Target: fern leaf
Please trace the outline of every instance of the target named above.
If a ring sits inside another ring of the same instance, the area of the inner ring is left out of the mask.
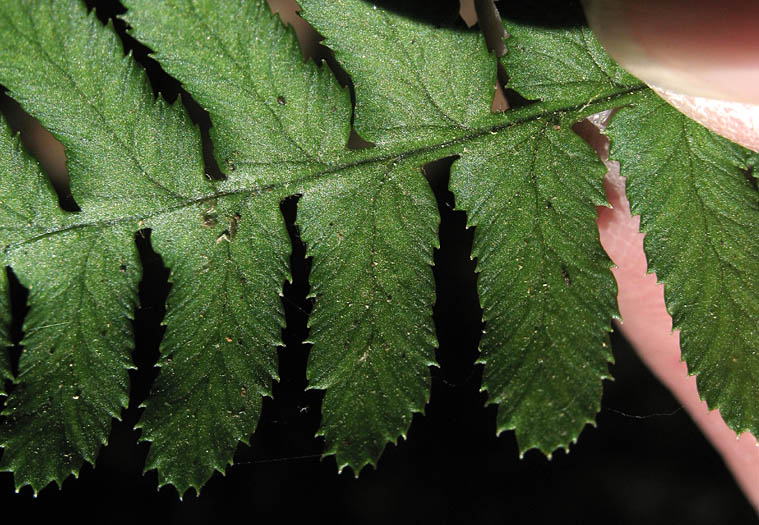
[[[276,378],[275,347],[281,343],[280,332],[284,322],[280,295],[283,283],[288,277],[286,266],[290,248],[289,241],[276,196],[252,200],[238,196],[210,201],[156,217],[149,224],[153,230],[151,241],[171,269],[172,288],[167,302],[166,331],[161,346],[160,373],[148,399],[145,412],[137,427],[143,429],[142,439],[152,442],[145,469],[158,469],[160,486],[171,482],[182,495],[191,486],[198,492],[215,470],[223,471],[231,461],[239,441],[246,442],[256,427],[261,409],[262,396],[271,396],[271,378]]]
[[[30,310],[24,324],[24,352],[20,361],[19,386],[9,397],[1,433],[4,452],[0,468],[15,471],[17,487],[29,483],[36,492],[53,480],[60,484],[70,473],[76,474],[84,461],[94,462],[101,445],[106,442],[112,417],[118,418],[128,399],[127,393],[132,314],[140,272],[132,235],[147,202],[178,202],[175,190],[153,178],[159,165],[170,160],[150,147],[136,147],[158,131],[178,141],[194,134],[177,134],[177,112],[154,103],[144,76],[122,52],[116,36],[105,29],[76,2],[5,2],[0,9],[0,31],[7,37],[0,51],[0,74],[11,95],[36,115],[66,146],[73,187],[83,213],[70,215],[59,210],[54,195],[18,151],[10,156],[3,170],[13,182],[3,185],[3,202],[9,205],[3,243],[8,260],[22,284],[30,288]]]
[[[133,35],[155,50],[155,57],[167,71],[179,79],[196,100],[213,115],[212,138],[219,167],[230,175],[226,188],[289,185],[292,181],[326,170],[344,150],[350,131],[350,97],[347,89],[341,89],[328,68],[302,62],[295,33],[285,28],[280,19],[272,14],[265,2],[220,2],[212,0],[172,0],[161,2],[129,0],[124,3],[130,9],[124,18],[133,26]],[[177,16],[184,22],[177,25]]]
[[[326,2],[306,0],[300,2],[304,16],[325,38],[325,44],[335,52],[335,56],[351,77],[356,91],[355,128],[362,137],[380,146],[389,147],[400,145],[404,148],[437,144],[502,120],[489,111],[496,79],[495,57],[489,54],[482,35],[470,31],[447,29],[445,38],[441,39],[437,27],[381,9],[368,2],[349,0]]]
[[[7,272],[3,268],[0,272],[0,395],[6,395],[6,380],[13,380],[12,369],[8,348],[12,343],[11,332],[11,306],[9,285]],[[11,166],[11,159],[5,157],[17,154],[18,148],[9,137],[9,131],[2,121],[2,131],[0,131],[0,172],[4,171],[4,167]],[[10,204],[0,201],[0,214],[4,217],[7,212],[15,213],[7,208]],[[5,262],[0,258],[0,263],[5,267]],[[11,222],[3,220],[3,226]]]
[[[666,304],[673,318],[673,329],[680,330],[681,348],[690,372],[696,374],[700,394],[712,409],[718,408],[725,421],[739,434],[745,429],[759,436],[759,355],[756,350],[759,337],[759,241],[759,194],[748,178],[750,152],[708,131],[652,95],[618,111],[607,131],[613,143],[610,157],[620,161],[621,171],[628,176],[627,188],[633,214],[641,214],[641,230],[646,234],[644,246],[649,260],[649,267],[665,285]]]
[[[429,397],[429,365],[433,363],[434,332],[431,321],[433,282],[430,268],[438,221],[433,195],[419,173],[419,163],[400,166],[391,160],[369,163],[346,149],[350,104],[347,91],[340,88],[326,68],[299,60],[296,37],[270,12],[263,2],[230,4],[211,10],[213,4],[182,1],[159,3],[131,1],[128,18],[136,36],[156,49],[156,58],[211,112],[220,166],[235,167],[225,185],[232,187],[264,178],[267,187],[302,185],[299,224],[314,260],[312,276],[316,301],[310,324],[314,344],[308,374],[313,388],[328,388],[321,431],[327,441],[326,452],[336,454],[340,468],[349,465],[357,472],[367,463],[375,463],[385,445],[407,432],[413,412],[421,412]],[[180,12],[191,22],[174,28],[157,25],[147,20],[170,21],[173,12]],[[252,94],[240,108],[229,103],[241,93]],[[230,21],[248,20],[257,28],[251,35],[246,28]],[[241,129],[239,115],[252,115],[251,127]],[[214,82],[203,81],[198,76],[201,71],[218,79]],[[396,369],[402,355],[405,363],[404,373]],[[197,40],[198,31],[208,37]],[[279,181],[269,174],[280,173]]]
[[[569,103],[581,104],[624,91],[634,92],[645,88],[640,81],[625,71],[608,56],[588,27],[562,27],[555,29],[528,25],[507,21],[506,26],[511,36],[508,40],[509,52],[500,59],[509,74],[508,87],[518,91],[523,97],[540,101],[550,108],[565,107]]]
[[[534,122],[517,127],[509,134],[483,140],[470,149],[452,168],[451,187],[457,199],[457,206],[467,211],[469,224],[476,227],[473,254],[477,259],[478,287],[486,325],[481,344],[481,363],[485,364],[483,383],[491,403],[498,403],[498,432],[515,428],[521,451],[537,447],[546,454],[575,440],[586,423],[592,423],[600,408],[601,380],[610,377],[606,363],[612,360],[607,334],[611,317],[616,315],[616,286],[609,271],[610,263],[601,248],[595,226],[595,205],[605,204],[602,181],[605,170],[597,164],[597,156],[572,131],[544,122]]]
[[[199,138],[180,106],[167,107],[161,100],[155,101],[143,73],[122,53],[116,36],[74,2],[5,3],[2,30],[18,36],[0,52],[0,75],[13,96],[46,125],[66,147],[73,191],[83,212],[69,215],[58,212],[59,223],[40,224],[40,234],[31,238],[20,228],[4,242],[13,269],[31,290],[20,376],[21,386],[8,400],[2,467],[14,470],[18,484],[30,483],[36,490],[77,470],[83,461],[94,462],[99,446],[106,441],[111,419],[126,405],[131,327],[139,270],[133,236],[136,229],[150,226],[167,260],[181,260],[187,266],[174,268],[174,273],[208,270],[215,282],[239,281],[238,289],[218,296],[190,277],[175,283],[168,303],[183,303],[169,316],[162,366],[167,369],[156,387],[162,408],[170,417],[154,417],[149,409],[142,427],[165,457],[148,463],[162,465],[161,483],[172,482],[183,492],[189,486],[199,487],[215,470],[229,463],[238,439],[246,439],[254,429],[260,409],[260,394],[267,392],[272,370],[272,342],[278,341],[282,322],[278,297],[289,247],[281,219],[268,221],[231,198],[215,207],[216,188],[203,175]],[[233,330],[234,315],[247,310],[255,296],[268,306],[257,330],[238,335],[253,319]],[[269,248],[264,264],[251,269],[256,260],[247,254],[242,264],[235,260],[238,250],[221,238],[254,247],[258,241]],[[198,410],[177,429],[177,420],[205,388],[204,406],[214,406],[211,422],[202,416],[209,411]],[[209,357],[200,351],[226,344],[231,337],[243,355]],[[203,373],[173,381],[172,369],[216,372],[211,382]],[[186,337],[210,305],[215,306],[200,329],[204,337]],[[191,244],[173,245],[178,220]],[[30,61],[47,66],[27,76],[22,64]],[[251,231],[259,222],[268,227],[251,238]],[[176,445],[192,438],[198,450]],[[67,374],[62,378],[46,376],[60,368]],[[188,457],[198,458],[194,469],[187,469]],[[275,218],[279,201],[268,199]],[[240,394],[245,388],[252,390],[249,398]],[[270,351],[261,353],[261,338]],[[49,279],[55,272],[62,278]],[[260,289],[264,281],[268,294]],[[215,432],[204,431],[211,424]]]
[[[569,130],[555,131],[548,121],[531,119],[514,123],[505,133],[477,134],[482,127],[503,125],[504,117],[490,112],[496,68],[482,38],[470,32],[450,31],[442,43],[436,28],[385,12],[377,14],[372,5],[356,0],[345,0],[324,6],[319,2],[303,2],[305,17],[318,29],[352,78],[356,88],[356,128],[378,144],[421,143],[430,132],[439,137],[469,135],[452,170],[451,188],[461,209],[468,211],[471,225],[477,225],[474,255],[479,256],[480,296],[488,324],[482,345],[485,368],[484,388],[490,390],[491,402],[500,403],[499,430],[516,428],[522,451],[535,446],[550,454],[558,446],[567,446],[600,409],[601,380],[608,375],[606,363],[611,357],[607,339],[616,290],[598,239],[594,204],[603,204],[602,179],[604,171],[595,154]],[[613,81],[602,71],[602,82],[585,81],[586,92],[525,89],[525,94],[558,98],[561,104],[589,102],[628,91],[630,87]],[[526,49],[518,47],[507,55],[513,62],[525,62]],[[346,11],[362,23],[350,32],[344,25]],[[578,273],[576,288],[568,291],[563,275]],[[533,53],[545,35],[529,40]],[[568,194],[562,180],[582,189]],[[393,63],[377,71],[381,56]],[[588,51],[584,40],[578,39],[582,54]],[[603,53],[596,42],[592,52]],[[447,66],[454,56],[457,68]],[[641,85],[629,77],[633,88]]]
[[[406,435],[414,412],[422,412],[429,399],[430,378],[429,366],[435,365],[433,351],[436,341],[431,315],[434,301],[434,281],[431,269],[433,248],[437,247],[437,230],[439,218],[434,196],[416,163],[389,162],[347,171],[316,190],[307,192],[299,204],[299,223],[313,263],[311,274],[316,301],[309,323],[313,344],[308,369],[309,387],[327,390],[322,409],[323,417],[319,434],[326,439],[325,454],[335,454],[339,468],[350,465],[357,474],[367,462],[375,465],[386,443]],[[365,204],[356,207],[356,199]]]
[[[440,217],[421,169],[425,163],[455,155],[450,188],[474,227],[480,298],[487,323],[481,349],[488,400],[499,404],[498,430],[515,429],[522,450],[567,448],[599,409],[602,379],[608,377],[610,319],[616,315],[614,284],[598,240],[594,207],[605,204],[602,188],[603,165],[571,131],[572,124],[597,111],[624,106],[610,132],[647,232],[654,267],[672,288],[667,294],[677,327],[682,325],[684,351],[711,405],[720,407],[734,428],[757,430],[756,387],[747,385],[759,372],[751,346],[756,339],[756,192],[742,173],[757,159],[664,108],[641,83],[617,67],[585,28],[539,28],[506,22],[513,39],[503,60],[512,88],[533,102],[499,114],[490,113],[497,62],[476,32],[436,28],[359,0],[302,1],[305,15],[324,36],[355,85],[355,107],[326,67],[301,60],[295,37],[260,0],[127,0],[132,34],[154,50],[156,58],[210,114],[216,158],[228,179],[214,182],[204,177],[199,134],[180,106],[154,99],[144,73],[122,49],[111,27],[104,27],[76,0],[7,1],[0,5],[0,84],[65,145],[78,213],[63,212],[35,162],[27,158],[5,127],[0,132],[0,259],[30,291],[21,359],[0,425],[1,468],[15,472],[17,486],[28,484],[36,491],[92,462],[127,400],[131,322],[140,272],[132,236],[149,227],[153,246],[172,271],[159,373],[138,426],[150,446],[146,468],[158,470],[159,483],[198,491],[215,470],[225,471],[239,442],[249,440],[278,369],[274,358],[284,320],[280,300],[291,246],[278,208],[282,198],[299,195],[297,223],[312,259],[309,388],[325,389],[320,434],[339,468],[375,465],[386,444],[406,436],[413,416],[427,404],[436,340],[431,314],[435,296],[431,267]],[[0,279],[0,347],[8,344],[9,307],[5,272]],[[348,149],[351,119],[372,148]],[[728,325],[739,325],[737,347],[728,347]],[[0,377],[11,375],[6,352],[1,354]],[[695,249],[703,259],[699,272],[689,270]],[[705,217],[701,222],[676,221],[681,213]]]
[[[534,447],[548,454],[575,441],[586,423],[593,423],[600,406],[602,379],[610,378],[607,363],[613,361],[608,340],[609,320],[616,315],[616,287],[609,270],[610,264],[598,241],[594,205],[606,205],[602,183],[605,168],[599,164],[597,156],[568,128],[578,116],[566,120],[533,120],[514,127],[509,133],[485,138],[469,148],[452,167],[451,186],[459,208],[467,212],[469,226],[476,226],[472,257],[477,257],[478,289],[486,323],[479,362],[484,364],[483,389],[489,392],[489,403],[498,403],[497,431],[515,429],[521,452]],[[509,23],[509,50],[502,60],[510,74],[509,87],[549,108],[578,104],[579,111],[595,100],[641,89],[639,81],[623,72],[603,51],[589,30],[582,28],[551,30]]]
[[[29,300],[31,307],[24,324],[24,346],[18,379],[19,385],[12,393],[3,412],[5,418],[0,429],[0,442],[5,450],[0,463],[1,469],[15,472],[17,487],[29,483],[36,492],[53,480],[59,484],[71,473],[76,474],[84,461],[94,462],[100,447],[106,441],[112,417],[118,418],[127,401],[128,361],[127,345],[131,334],[128,309],[139,275],[131,232],[124,226],[101,232],[96,228],[75,224],[58,208],[57,199],[36,163],[26,158],[4,124],[2,131],[2,171],[13,175],[0,191],[3,221],[2,244],[19,280],[30,288]],[[111,276],[103,270],[116,270],[116,276]],[[127,270],[117,271],[122,264]]]

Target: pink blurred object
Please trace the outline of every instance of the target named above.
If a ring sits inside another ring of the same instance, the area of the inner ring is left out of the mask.
[[[713,0],[661,0],[646,2],[626,0],[582,0],[590,26],[604,47],[623,67],[649,85],[674,107],[715,132],[754,151],[759,151],[759,33],[756,27],[759,11],[758,0],[733,0],[716,4]]]
[[[653,87],[654,91],[674,107],[683,113],[716,133],[753,151],[759,152],[759,105],[752,105],[739,102],[719,100],[702,97],[685,95],[661,88]]]

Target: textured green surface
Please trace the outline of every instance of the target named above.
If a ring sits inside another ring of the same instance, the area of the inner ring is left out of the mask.
[[[751,175],[756,178],[759,178],[759,153],[750,153],[748,159],[746,163],[751,170]]]
[[[213,115],[211,134],[219,167],[230,176],[229,185],[282,185],[323,169],[336,161],[336,154],[343,151],[350,131],[350,97],[347,89],[341,89],[327,67],[317,67],[313,62],[303,63],[294,31],[286,28],[263,1],[171,0],[156,2],[149,0],[127,0],[124,4],[130,9],[124,18],[133,26],[133,35],[157,52],[154,56],[168,72],[178,78],[198,102]]]
[[[609,57],[587,27],[575,27],[554,29],[524,25],[506,20],[505,25],[510,35],[508,41],[508,52],[501,59],[509,75],[509,86],[530,100],[542,100],[548,107],[559,109],[568,105],[588,103],[601,97],[617,93],[621,90],[635,90],[641,88],[640,81],[625,71]]]
[[[230,197],[217,207],[214,197],[218,191],[203,176],[199,135],[180,107],[155,101],[142,71],[123,52],[115,34],[86,13],[78,2],[4,3],[0,31],[17,36],[0,47],[0,82],[65,145],[75,198],[83,210],[78,215],[59,212],[54,197],[34,188],[13,188],[38,179],[17,177],[2,188],[18,210],[50,210],[33,234],[10,212],[3,224],[11,225],[3,240],[11,266],[30,292],[19,388],[8,400],[2,466],[15,472],[17,485],[31,484],[35,490],[78,470],[83,460],[93,462],[100,444],[105,442],[110,422],[127,402],[128,350],[132,344],[130,321],[140,272],[133,237],[137,228],[153,227],[155,243],[167,260],[174,262],[173,276],[195,273],[174,283],[168,304],[175,307],[167,318],[167,336],[162,346],[164,374],[157,383],[155,396],[166,418],[154,415],[150,401],[143,426],[145,438],[156,441],[147,466],[162,466],[161,483],[173,482],[182,493],[189,486],[199,487],[217,468],[222,469],[231,459],[237,441],[252,434],[260,411],[260,395],[267,393],[274,367],[271,361],[282,323],[279,299],[289,248],[276,200],[261,201],[255,214]],[[207,355],[206,351],[234,336],[234,353]],[[253,300],[263,308],[241,325],[233,319],[249,311]],[[243,248],[266,248],[265,262]],[[173,380],[175,370],[194,371],[179,382]],[[257,328],[241,338],[238,333],[255,321]],[[235,280],[241,284],[221,294],[219,288]],[[177,446],[192,441],[197,448]],[[35,68],[20,67],[31,60]],[[245,261],[236,261],[242,249]],[[239,395],[248,388],[251,396]],[[197,322],[205,315],[207,324]]]
[[[467,210],[469,226],[476,226],[472,257],[477,257],[478,286],[485,324],[480,362],[485,364],[483,382],[491,403],[498,403],[497,431],[515,429],[521,452],[535,447],[548,454],[558,447],[567,447],[600,409],[601,379],[609,377],[607,362],[612,360],[607,334],[610,318],[616,314],[616,288],[607,258],[600,245],[595,224],[595,205],[605,204],[602,180],[605,170],[598,163],[596,154],[570,130],[535,120],[514,129],[511,133],[487,138],[476,143],[453,165],[450,185],[459,208]]]
[[[139,274],[130,234],[117,228],[100,231],[97,227],[69,227],[74,216],[59,210],[56,197],[37,164],[26,157],[4,123],[0,135],[0,171],[4,175],[0,189],[1,245],[6,248],[3,260],[11,264],[20,281],[30,289],[29,300],[31,307],[24,323],[24,351],[21,357],[18,386],[7,401],[0,431],[0,443],[4,448],[0,469],[15,472],[17,487],[29,483],[36,491],[53,480],[60,484],[70,473],[77,473],[84,460],[94,462],[101,444],[107,439],[112,417],[118,417],[127,400],[128,345],[131,339],[131,326],[128,319]],[[117,271],[122,263],[128,268],[123,272]],[[56,229],[60,235],[46,235]]]
[[[437,246],[438,213],[434,197],[417,163],[389,162],[343,172],[318,188],[306,193],[299,203],[299,224],[310,255],[314,258],[310,278],[316,303],[310,318],[310,338],[314,343],[309,359],[308,376],[310,387],[327,390],[322,409],[322,425],[318,433],[326,438],[325,453],[335,455],[339,469],[349,464],[357,474],[367,462],[375,465],[386,443],[406,434],[414,412],[422,412],[429,397],[430,378],[429,366],[434,364],[433,347],[437,345],[431,316],[434,300],[434,281],[431,269],[433,248]]]
[[[0,270],[0,394],[6,394],[6,380],[13,380],[12,370],[8,348],[12,343],[10,331],[11,319],[11,309],[8,277],[5,268],[5,261],[0,252],[0,262],[3,266]],[[6,170],[19,169],[21,176],[33,178],[38,176],[39,171],[34,164],[22,156],[18,150],[17,139],[11,138],[9,130],[4,120],[0,124],[0,175]],[[4,228],[0,230],[0,235],[6,236],[5,228],[12,228],[10,221],[6,220],[9,214],[16,215],[14,211],[8,209],[10,204],[0,200],[0,215]],[[21,217],[12,217],[12,221],[16,221]]]
[[[152,442],[145,469],[158,468],[159,484],[173,483],[182,494],[190,485],[198,491],[216,469],[223,471],[232,458],[239,441],[246,442],[258,423],[263,395],[271,395],[271,379],[277,375],[275,351],[284,321],[279,294],[287,275],[287,261],[290,251],[289,239],[279,210],[278,199],[269,197],[251,200],[236,196],[189,207],[157,217],[147,223],[153,230],[152,243],[171,271],[172,288],[167,302],[166,331],[161,348],[160,372],[139,426],[144,429],[142,439]]]
[[[450,31],[441,43],[438,30],[419,22],[377,11],[370,3],[348,0],[323,5],[319,2],[303,1],[304,16],[317,28],[353,80],[356,88],[356,130],[379,145],[424,145],[429,132],[439,144],[449,137],[458,137],[462,144],[454,150],[462,157],[453,167],[451,186],[459,207],[470,213],[470,224],[485,224],[476,232],[475,253],[490,256],[478,265],[481,302],[489,325],[482,343],[486,387],[492,402],[500,403],[498,430],[517,428],[521,451],[535,446],[550,454],[557,446],[567,446],[600,409],[601,379],[608,376],[607,363],[611,358],[607,337],[610,319],[615,313],[615,288],[608,261],[598,242],[594,204],[604,204],[602,181],[604,170],[591,150],[567,129],[558,125],[564,116],[556,113],[548,119],[514,119],[514,125],[501,130],[505,117],[489,113],[496,67],[481,38],[470,32]],[[618,71],[588,32],[533,32],[517,29],[506,63],[521,68],[535,68],[535,57],[545,53],[545,66],[553,69],[564,60],[589,59],[599,71],[577,91],[575,77],[558,77],[549,87],[544,81],[527,85],[524,77],[512,77],[512,88],[524,88],[524,95],[544,98],[543,107],[562,107],[582,111],[584,105],[609,96],[616,96],[641,87],[638,81]],[[555,56],[551,48],[570,49],[570,57]],[[572,291],[565,283],[569,271],[577,275]],[[605,57],[605,69],[595,65],[594,56]],[[358,28],[341,13],[355,13]],[[487,125],[494,126],[492,133],[478,133]]]
[[[143,70],[129,57],[124,57],[120,41],[112,31],[106,29],[76,1],[51,1],[29,2],[10,0],[0,5],[0,31],[4,36],[0,52],[0,75],[9,95],[42,122],[65,146],[72,189],[78,204],[86,213],[81,220],[112,220],[116,217],[130,215],[140,218],[160,207],[174,206],[205,192],[208,188],[201,177],[187,176],[202,167],[196,155],[199,134],[189,126],[181,106],[168,107],[163,101],[155,101]]]
[[[294,35],[261,3],[226,3],[219,9],[209,9],[213,2],[178,1],[161,3],[134,1],[127,2],[132,9],[125,17],[133,27],[133,34],[156,50],[156,57],[211,113],[218,162],[230,175],[222,188],[246,192],[252,183],[275,191],[292,186],[302,188],[298,221],[314,261],[311,277],[315,302],[310,338],[314,343],[308,374],[313,388],[327,388],[322,429],[328,454],[336,454],[340,468],[349,465],[357,472],[367,463],[375,464],[386,443],[406,434],[413,412],[421,412],[429,397],[429,372],[435,340],[431,317],[434,294],[431,266],[438,221],[434,198],[420,170],[423,159],[399,167],[395,161],[367,161],[367,155],[346,150],[351,108],[347,90],[340,89],[328,69],[301,60]],[[257,28],[251,32],[245,25],[229,30],[233,20],[245,20]],[[172,27],[175,13],[179,13],[189,23]],[[402,355],[404,369],[395,366]]]
[[[326,67],[302,61],[295,37],[261,1],[127,0],[129,29],[210,114],[215,155],[228,179],[211,183],[204,177],[199,134],[180,107],[155,99],[141,69],[123,53],[116,35],[88,14],[77,0],[6,1],[0,7],[0,84],[64,144],[79,214],[60,212],[48,182],[5,129],[0,134],[0,263],[11,268],[30,292],[18,383],[9,398],[0,433],[5,450],[0,465],[37,490],[92,461],[126,402],[132,315],[140,273],[133,238],[138,229],[151,228],[151,244],[172,272],[158,376],[138,425],[150,445],[146,468],[158,470],[159,485],[173,483],[182,495],[231,463],[238,441],[248,442],[276,373],[275,351],[284,321],[280,299],[291,247],[278,206],[284,197],[299,194],[297,223],[313,264],[310,276],[314,307],[309,324],[312,347],[307,372],[310,388],[326,389],[319,433],[340,468],[375,465],[386,444],[406,435],[414,413],[424,412],[436,342],[431,316],[435,295],[431,267],[439,217],[422,165],[456,155],[450,183],[458,204],[474,226],[480,297],[486,322],[481,358],[489,401],[499,404],[498,431],[515,428],[521,450],[566,448],[598,411],[602,378],[607,377],[609,320],[615,313],[615,288],[598,240],[593,206],[604,204],[601,163],[571,131],[571,124],[590,114],[626,104],[616,122],[644,109],[663,119],[630,117],[620,133],[635,162],[622,160],[642,200],[651,201],[654,222],[664,191],[653,188],[662,178],[650,156],[661,156],[658,134],[674,122],[641,84],[613,64],[586,29],[537,29],[506,23],[513,39],[503,60],[513,89],[538,102],[495,115],[490,112],[497,65],[478,32],[434,27],[357,0],[303,1],[304,15],[324,36],[355,85],[356,109]],[[745,342],[740,354],[698,352],[705,335],[684,336],[685,352],[698,362],[701,383],[732,372],[728,386],[734,426],[755,429],[756,399],[756,367],[731,365],[750,361],[750,343],[756,340],[756,242],[748,233],[756,223],[756,193],[739,170],[748,160],[742,151],[680,119],[690,139],[672,144],[678,154],[669,159],[711,181],[708,221],[692,235],[725,241],[724,255],[706,269],[728,261],[753,276],[728,281],[732,296],[681,298],[702,287],[702,258],[687,272],[671,271],[684,295],[669,297],[677,320],[705,308],[738,327]],[[679,269],[692,260],[682,236],[689,225],[666,228],[653,252]],[[352,117],[357,131],[375,146],[355,151],[346,147]],[[683,199],[666,204],[672,217],[699,199]],[[711,159],[720,167],[719,177],[705,177]],[[739,320],[733,297],[751,309]],[[7,326],[8,306],[0,301],[0,326]],[[718,223],[720,213],[736,217],[736,225]]]
[[[484,38],[476,32],[448,29],[441,40],[439,30],[429,24],[383,11],[369,2],[358,0],[337,0],[326,2],[315,0],[301,0],[302,14],[325,38],[325,44],[333,50],[338,60],[351,77],[356,91],[355,128],[362,137],[380,146],[402,145],[403,149],[441,142],[500,120],[489,111],[493,97],[496,74],[495,57],[488,53]]]
[[[174,201],[173,190],[152,180],[158,165],[171,162],[171,155],[157,156],[158,144],[135,147],[160,131],[175,140],[181,140],[173,110],[154,103],[144,76],[123,53],[115,35],[89,16],[78,3],[4,2],[0,8],[0,33],[6,35],[0,48],[0,77],[11,95],[46,125],[65,144],[75,195],[84,212],[70,215],[59,210],[56,198],[37,166],[25,160],[16,147],[4,146],[1,193],[3,220],[2,240],[6,257],[22,284],[28,287],[30,309],[24,323],[24,339],[17,388],[7,401],[0,437],[4,449],[0,469],[14,471],[17,486],[31,485],[35,492],[54,480],[59,484],[71,473],[77,473],[84,461],[94,462],[101,445],[106,441],[112,419],[126,406],[132,314],[140,272],[133,237],[137,219],[104,226],[103,222],[144,209],[151,201]]]
[[[12,137],[6,121],[0,118],[0,176],[4,177],[0,191],[0,246],[4,246],[28,228],[30,224],[58,224],[64,217],[56,208],[50,205],[54,198],[54,193],[41,172],[37,162],[29,158],[21,149],[18,137]],[[0,272],[0,349],[0,378],[4,379],[0,389],[0,393],[5,393],[5,379],[13,379],[7,346],[11,343],[10,336],[11,308],[6,267],[9,262],[4,249],[0,253],[0,262],[4,268]],[[44,230],[40,227],[35,229]]]
[[[673,109],[657,97],[652,96],[619,111],[607,131],[613,143],[610,157],[620,161],[621,172],[628,177],[627,187],[632,213],[641,215],[641,231],[646,233],[644,248],[648,257],[649,267],[665,285],[665,299],[676,330],[680,330],[682,351],[690,372],[697,374],[698,391],[711,408],[718,408],[729,426],[738,432],[748,430],[759,436],[759,236],[759,192],[745,175],[749,152],[713,134]]]

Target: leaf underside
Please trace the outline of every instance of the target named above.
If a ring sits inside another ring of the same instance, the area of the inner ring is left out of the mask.
[[[646,233],[644,248],[650,261],[649,267],[665,285],[665,300],[673,321],[673,330],[680,330],[682,352],[690,373],[696,374],[699,393],[712,409],[718,408],[728,425],[738,433],[747,430],[759,436],[759,358],[757,346],[759,335],[759,197],[756,186],[748,178],[749,160],[746,150],[706,130],[653,95],[620,110],[615,116],[607,131],[612,141],[610,157],[620,161],[621,171],[628,177],[627,188],[633,214],[641,215],[641,231]]]
[[[592,113],[624,105],[610,128],[612,153],[628,176],[634,211],[641,214],[651,265],[666,285],[668,303],[682,336],[684,354],[710,407],[719,407],[731,427],[759,432],[757,336],[757,192],[745,176],[750,155],[665,107],[607,56],[587,28],[536,28],[506,21],[510,52],[501,60],[510,77],[509,87],[534,103],[498,114],[490,113],[497,64],[479,33],[455,28],[436,28],[359,0],[302,1],[303,15],[323,36],[355,87],[355,104],[325,66],[302,61],[295,35],[261,1],[179,0],[125,0],[131,34],[154,51],[154,57],[209,113],[216,160],[228,178],[211,182],[204,174],[199,133],[182,108],[154,98],[143,70],[124,52],[111,26],[104,27],[77,0],[7,1],[0,5],[0,85],[63,143],[79,213],[60,211],[48,180],[3,123],[0,133],[0,259],[30,291],[18,376],[11,378],[7,351],[0,358],[0,377],[14,380],[0,423],[1,469],[15,472],[16,486],[30,485],[36,491],[92,463],[128,400],[132,316],[141,272],[133,239],[137,230],[151,228],[151,244],[172,272],[158,374],[138,426],[150,447],[145,469],[157,469],[159,485],[173,484],[181,495],[231,464],[238,442],[248,442],[277,373],[276,354],[285,320],[280,300],[291,248],[278,203],[299,194],[297,224],[312,260],[308,387],[325,390],[319,434],[340,469],[375,465],[386,444],[406,436],[414,413],[425,411],[437,338],[431,316],[435,297],[432,263],[440,217],[422,165],[454,155],[450,187],[474,230],[479,292],[486,326],[481,345],[485,391],[498,408],[497,430],[515,429],[521,450],[567,448],[600,409],[601,381],[608,376],[610,319],[616,315],[616,288],[595,226],[595,206],[604,205],[603,167],[594,152],[571,131],[572,124]],[[9,346],[10,311],[6,271],[0,275],[0,347]],[[373,147],[348,149],[352,118],[355,130]]]

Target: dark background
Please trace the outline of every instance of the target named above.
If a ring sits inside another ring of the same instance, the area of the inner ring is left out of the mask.
[[[433,370],[431,401],[424,416],[416,415],[407,440],[386,449],[377,470],[365,469],[357,480],[349,470],[338,476],[333,458],[320,460],[321,440],[313,437],[319,423],[321,392],[304,391],[308,346],[303,344],[310,301],[306,300],[308,263],[294,225],[296,198],[282,203],[293,241],[293,284],[284,288],[288,327],[284,332],[285,348],[279,348],[281,382],[274,385],[274,399],[265,399],[262,419],[249,447],[241,444],[226,477],[215,473],[199,497],[190,492],[181,503],[172,486],[158,491],[155,472],[141,474],[148,445],[136,445],[138,432],[131,430],[141,411],[136,408],[145,397],[155,376],[165,299],[169,289],[166,268],[150,247],[148,231],[136,236],[145,269],[135,323],[136,346],[130,405],[121,422],[115,422],[108,446],[104,448],[95,467],[85,465],[78,479],[68,478],[62,491],[50,486],[34,498],[29,487],[14,495],[12,474],[0,473],[0,509],[6,520],[18,510],[25,520],[68,518],[121,524],[143,520],[176,523],[230,520],[261,523],[301,516],[309,522],[362,523],[584,523],[598,521],[613,523],[681,523],[704,524],[756,523],[756,516],[717,455],[669,393],[649,373],[620,334],[612,334],[615,381],[604,383],[603,407],[595,428],[587,426],[569,454],[559,450],[550,461],[534,450],[520,460],[513,432],[495,436],[495,407],[484,407],[486,396],[479,392],[482,367],[474,365],[481,328],[474,264],[469,259],[473,231],[466,231],[464,214],[453,211],[453,197],[447,190],[449,158],[425,169],[437,196],[441,215],[441,248],[436,254],[437,299],[435,318],[440,345],[436,355],[441,367]],[[76,208],[67,193],[60,149],[8,98],[0,95],[0,109],[58,182],[65,208]],[[124,32],[123,23],[116,22],[117,31],[148,71],[155,90],[171,100],[180,95],[207,137],[209,117]],[[568,8],[577,23],[577,7],[561,2],[545,10],[546,1],[525,11],[538,23],[554,24],[559,10]],[[413,15],[454,24],[459,6],[428,2],[436,7]],[[16,337],[20,339],[25,297],[24,289],[14,286]],[[90,2],[104,20],[124,10],[117,2]],[[308,54],[329,58],[327,51],[314,45],[312,33],[300,23],[299,36],[312,42],[304,48]],[[209,143],[205,145],[209,172],[224,176],[213,165]],[[512,16],[523,16],[523,3],[511,2]],[[293,8],[289,0],[271,1],[282,11]],[[397,9],[403,2],[378,2]]]

